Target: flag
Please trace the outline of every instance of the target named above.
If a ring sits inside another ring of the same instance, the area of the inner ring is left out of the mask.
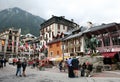
[[[48,48],[46,44],[45,45],[44,43],[43,48]]]
[[[6,45],[5,44],[5,41],[3,39],[2,41],[2,46]]]
[[[14,46],[14,41],[12,41],[12,46]]]
[[[34,43],[33,45],[33,49],[35,50],[36,49],[36,45]]]
[[[10,50],[10,43],[8,41],[8,47]]]
[[[28,48],[28,43],[25,43],[25,47]]]

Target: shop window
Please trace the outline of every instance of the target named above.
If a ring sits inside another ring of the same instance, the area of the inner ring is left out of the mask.
[[[104,46],[110,46],[110,38],[108,37],[106,38],[104,38],[103,42],[104,40]]]
[[[97,47],[101,47],[102,46],[102,42],[103,41],[99,40],[98,41]]]
[[[120,45],[120,37],[112,37],[112,41],[113,45]]]

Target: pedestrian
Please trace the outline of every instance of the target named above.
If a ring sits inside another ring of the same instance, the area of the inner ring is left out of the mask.
[[[0,68],[2,68],[2,63],[1,62],[2,58],[0,56]]]
[[[34,58],[33,61],[33,68],[35,68],[36,62]]]
[[[68,77],[70,78],[74,78],[75,77],[74,74],[72,64],[71,65],[72,58],[70,58],[67,60],[68,66]]]
[[[86,76],[89,77],[91,77],[91,73],[93,69],[93,64],[89,63],[87,63],[87,72]]]
[[[79,75],[79,61],[74,55],[74,57],[71,62],[72,64],[73,70],[75,77],[78,77]]]
[[[4,58],[4,67],[6,67],[6,64],[7,60],[8,59]]]
[[[66,64],[64,60],[62,63],[62,69],[65,73],[66,68],[66,66],[65,68]]]
[[[61,60],[59,64],[59,69],[61,73],[62,71],[62,66],[63,60]]]
[[[16,58],[13,58],[13,66],[16,64],[17,60]]]
[[[81,77],[84,77],[85,76],[86,64],[87,63],[83,63],[81,67]]]
[[[3,67],[4,59],[2,58],[0,59],[1,67],[2,69]]]
[[[21,62],[19,58],[16,64],[17,64],[16,76],[17,76],[19,72],[19,76],[22,77],[21,72],[22,63]]]
[[[23,72],[22,75],[25,76],[26,76],[26,72],[25,74],[27,63],[27,59],[26,61],[25,57],[22,63]]]

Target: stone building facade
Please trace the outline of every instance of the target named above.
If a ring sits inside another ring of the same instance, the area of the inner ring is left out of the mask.
[[[1,47],[0,45],[0,51],[1,55],[5,57],[8,56],[12,56],[16,55],[14,56],[18,55],[18,50],[19,40],[21,32],[21,29],[19,29],[9,28],[9,29],[4,31],[0,33],[0,43]]]

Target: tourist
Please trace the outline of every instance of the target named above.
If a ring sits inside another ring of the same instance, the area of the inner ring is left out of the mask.
[[[21,70],[22,64],[19,58],[17,64],[16,62],[17,65],[16,76],[18,75],[18,72],[20,77],[23,76],[21,74]]]
[[[72,64],[73,70],[75,77],[78,77],[79,75],[79,60],[75,57],[74,57],[71,62]]]
[[[68,77],[70,78],[74,78],[76,76],[74,76],[72,64],[71,65],[72,58],[70,58],[67,60],[68,66]]]
[[[24,57],[24,61],[22,63],[23,72],[22,75],[25,76],[26,76],[25,69],[26,71],[27,61]]]

